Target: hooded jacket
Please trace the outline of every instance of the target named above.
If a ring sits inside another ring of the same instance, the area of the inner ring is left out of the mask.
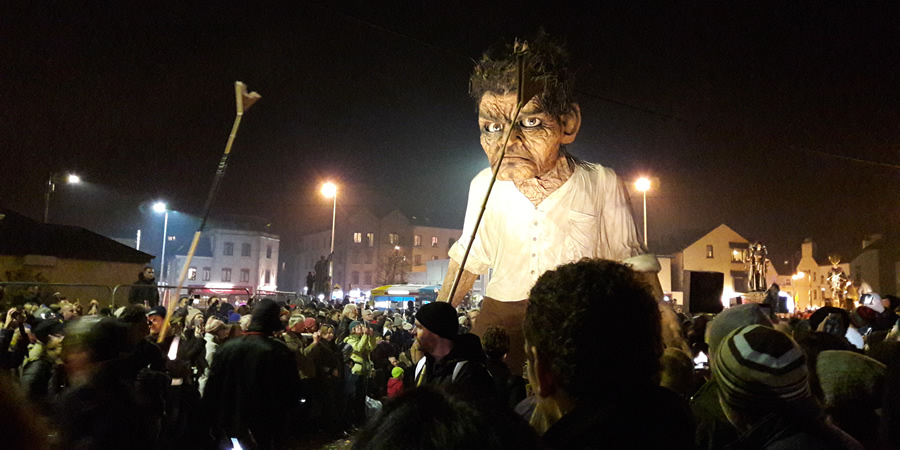
[[[375,349],[375,338],[367,334],[357,335],[351,334],[345,338],[345,342],[353,349],[350,358],[352,364],[351,369],[351,373],[355,375],[361,375],[373,367],[372,366],[369,356],[371,352]]]
[[[446,388],[453,386],[455,390],[466,391],[474,395],[485,396],[493,396],[493,380],[485,366],[486,358],[481,346],[479,338],[472,334],[457,335],[453,340],[454,344],[450,352],[440,361],[436,361],[434,357],[426,354],[423,364],[421,360],[417,366],[415,382],[415,386],[426,385]],[[417,367],[424,364],[421,370]]]
[[[128,297],[129,304],[142,304],[146,300],[150,307],[159,306],[159,294],[155,280],[149,280],[145,278],[143,272],[138,273],[138,279],[134,284],[135,286],[130,289]]]

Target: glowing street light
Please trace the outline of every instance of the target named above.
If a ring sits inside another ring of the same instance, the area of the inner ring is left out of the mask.
[[[643,232],[644,244],[645,250],[648,246],[647,233],[647,211],[646,192],[650,189],[651,185],[651,180],[645,177],[640,177],[635,183],[635,188],[643,193]]]
[[[327,182],[322,185],[321,192],[326,198],[333,198],[333,211],[331,239],[331,245],[329,257],[328,284],[328,295],[329,303],[332,299],[333,267],[333,258],[335,238],[336,208],[337,186],[333,183]]]
[[[64,178],[62,178],[62,173],[51,173],[47,182],[47,188],[45,194],[44,216],[43,221],[45,224],[49,222],[49,207],[51,194],[55,191],[56,183],[62,183],[63,181],[67,184],[78,184],[82,182],[79,176],[75,174],[69,174]]]
[[[153,207],[154,212],[164,214],[164,223],[163,236],[162,249],[160,263],[160,282],[163,282],[165,279],[165,253],[167,240],[167,231],[168,215],[168,211],[166,203],[159,201],[154,204]]]

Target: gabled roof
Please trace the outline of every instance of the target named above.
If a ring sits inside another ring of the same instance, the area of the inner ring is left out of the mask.
[[[722,224],[717,227],[691,243],[688,247],[692,246],[705,239],[710,235],[719,231],[726,231],[748,242],[748,240],[728,226],[724,224]]]
[[[0,255],[17,256],[33,255],[50,256],[69,259],[137,263],[149,263],[155,256],[134,249],[128,246],[80,227],[54,224],[44,224],[7,209],[0,208]]]

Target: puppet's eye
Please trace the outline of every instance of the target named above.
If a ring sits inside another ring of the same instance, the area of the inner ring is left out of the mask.
[[[523,119],[521,123],[523,127],[530,128],[539,126],[542,123],[540,119],[536,117],[529,117],[524,119]]]
[[[484,126],[484,130],[487,132],[494,133],[498,132],[502,130],[502,125],[498,123],[489,123]]]

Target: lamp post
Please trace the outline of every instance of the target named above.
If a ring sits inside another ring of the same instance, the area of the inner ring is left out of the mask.
[[[646,177],[642,177],[635,182],[635,188],[643,193],[643,198],[643,242],[645,249],[648,247],[647,228],[647,199],[646,192],[650,189],[651,185],[651,181]]]
[[[321,189],[322,194],[327,198],[333,198],[333,211],[331,235],[331,245],[329,257],[328,282],[328,302],[332,302],[333,267],[335,236],[336,210],[337,186],[330,182],[326,182]]]
[[[49,222],[49,207],[51,194],[55,191],[56,183],[63,182],[63,180],[66,184],[78,184],[82,181],[79,176],[74,174],[68,174],[64,180],[61,177],[62,173],[51,173],[48,178],[45,196],[43,221],[45,224]]]
[[[160,266],[160,281],[164,282],[166,277],[165,268],[165,254],[167,239],[167,234],[168,212],[167,206],[164,202],[156,202],[153,206],[153,210],[158,213],[164,213],[164,221],[163,238],[161,255]]]

